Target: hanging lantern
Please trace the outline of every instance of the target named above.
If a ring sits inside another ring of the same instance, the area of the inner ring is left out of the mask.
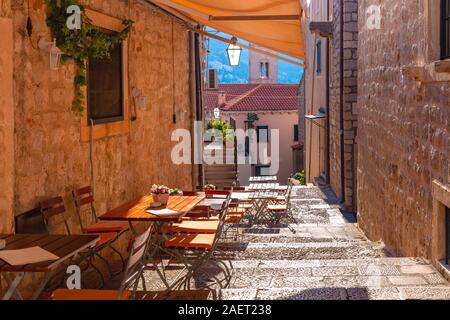
[[[48,42],[41,38],[39,41],[38,45],[41,50],[48,49],[49,47],[49,51],[50,69],[53,70],[57,70],[59,69],[62,53],[62,52],[56,45],[56,39],[52,39],[54,40],[52,42]]]
[[[220,110],[217,106],[214,110],[214,115],[215,119],[219,119],[220,117]]]
[[[50,66],[51,70],[57,70],[59,69],[62,53],[62,52],[56,45],[56,39],[54,39],[50,50]]]
[[[228,58],[229,60],[229,64],[232,66],[239,66],[241,53],[242,53],[242,48],[235,44],[237,43],[237,37],[232,37],[231,40],[232,43],[230,43],[227,49]]]

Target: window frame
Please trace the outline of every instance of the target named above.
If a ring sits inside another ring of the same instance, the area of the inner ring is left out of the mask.
[[[117,116],[101,118],[93,121],[94,125],[104,124],[116,122],[124,120],[124,83],[124,75],[123,52],[123,43],[120,43],[121,48],[120,55],[120,59],[121,63],[120,68],[120,78],[121,76],[120,84],[121,96],[120,94],[121,104],[121,115]],[[87,76],[87,83],[86,108],[88,125],[90,125],[89,122],[91,112],[90,111],[90,102],[89,95],[90,97],[89,86],[90,65],[90,61],[88,61],[86,70]]]
[[[440,17],[440,56],[441,60],[445,60],[450,58],[450,31],[449,27],[450,23],[450,14],[446,15],[450,8],[450,0],[441,0],[441,4],[440,9],[441,12]]]
[[[260,142],[260,130],[262,130],[266,129],[267,131],[267,142],[262,142],[265,143],[269,143],[270,136],[269,131],[269,126],[267,125],[261,125],[263,126],[258,126],[256,127],[257,141],[258,145]]]
[[[95,140],[107,137],[126,134],[130,132],[129,105],[128,61],[128,39],[125,39],[122,43],[122,89],[123,111],[123,120],[112,122],[94,124],[92,131],[92,138]],[[122,20],[90,9],[86,7],[85,13],[94,25],[101,28],[115,32],[119,32],[123,30],[123,25]],[[84,102],[85,110],[81,118],[81,140],[85,142],[89,141],[91,137],[91,128],[88,119],[88,114],[87,87],[83,87],[83,92],[86,98]]]

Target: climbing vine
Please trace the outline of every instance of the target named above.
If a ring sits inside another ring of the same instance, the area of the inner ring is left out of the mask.
[[[84,111],[84,106],[85,96],[82,89],[87,83],[86,67],[88,58],[95,59],[110,58],[110,51],[115,45],[120,43],[126,39],[131,30],[133,22],[130,20],[123,20],[124,29],[118,33],[106,33],[92,23],[86,15],[84,8],[78,2],[78,0],[62,0],[58,1],[50,0],[46,0],[47,10],[47,24],[51,30],[53,36],[56,40],[56,44],[63,53],[61,60],[62,64],[69,59],[73,60],[77,67],[76,74],[74,80],[75,91],[74,98],[72,102],[72,110],[76,115],[81,116]],[[81,11],[81,28],[77,30],[71,30],[67,27],[66,23],[69,16],[66,11],[70,5],[76,5],[80,7]]]

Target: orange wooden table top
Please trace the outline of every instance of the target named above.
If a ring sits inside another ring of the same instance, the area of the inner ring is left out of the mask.
[[[145,211],[150,209],[153,210],[160,208],[149,208],[150,204],[154,202],[153,198],[150,194],[149,196],[143,196],[122,205],[100,216],[99,219],[104,220],[115,220],[138,221],[154,221],[177,222],[190,211],[200,202],[204,199],[204,196],[171,196],[166,207],[163,207],[177,212],[178,213],[170,216],[158,216]]]

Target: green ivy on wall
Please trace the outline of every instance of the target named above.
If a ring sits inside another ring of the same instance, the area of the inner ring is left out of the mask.
[[[83,6],[79,5],[78,0],[62,0],[58,1],[52,0],[46,0],[47,10],[47,24],[51,30],[53,36],[56,40],[57,47],[63,52],[62,59],[62,63],[72,58],[77,66],[76,74],[74,79],[75,93],[72,105],[72,110],[77,116],[81,116],[84,111],[84,105],[85,97],[82,88],[87,85],[86,65],[88,58],[96,59],[109,58],[111,48],[125,40],[130,32],[133,24],[132,20],[123,20],[124,29],[120,33],[108,34],[101,31],[101,29],[92,24],[86,15]],[[80,7],[81,11],[81,29],[77,30],[71,30],[67,27],[66,23],[69,16],[66,12],[67,8],[72,5],[76,5]]]

